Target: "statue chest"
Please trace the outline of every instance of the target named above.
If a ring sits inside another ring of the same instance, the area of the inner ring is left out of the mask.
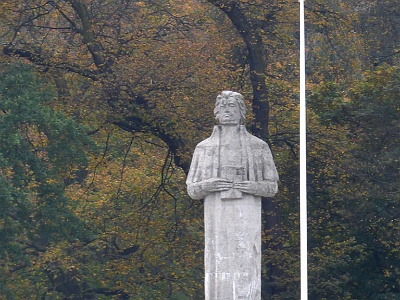
[[[227,143],[221,143],[220,148],[219,154],[220,158],[220,177],[235,181],[240,181],[244,180],[246,172],[244,167],[243,158],[243,151],[242,146],[239,139],[235,140],[232,140]]]

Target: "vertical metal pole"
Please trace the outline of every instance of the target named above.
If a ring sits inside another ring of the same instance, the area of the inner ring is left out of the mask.
[[[307,181],[306,158],[306,106],[305,83],[306,85],[305,76],[305,48],[304,5],[304,0],[299,0],[300,4],[300,251],[301,265],[300,263],[301,271],[301,300],[308,300],[308,285],[307,262]]]

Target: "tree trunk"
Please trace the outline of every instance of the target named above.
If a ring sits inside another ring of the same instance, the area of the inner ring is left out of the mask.
[[[212,4],[224,12],[238,31],[247,47],[250,72],[250,78],[253,90],[252,108],[255,118],[255,122],[250,129],[252,133],[268,143],[269,143],[269,112],[270,110],[268,98],[269,94],[267,89],[266,80],[267,55],[262,35],[263,27],[263,23],[253,19],[245,14],[244,9],[235,1],[208,0]],[[280,214],[279,207],[269,198],[263,198],[262,203],[263,225],[264,231],[268,232],[272,237],[268,244],[263,243],[263,249],[268,248],[274,250],[279,249],[279,239],[281,232],[279,220]],[[266,282],[263,281],[263,298],[269,299],[274,294],[274,277],[279,276],[280,272],[279,267],[275,265],[267,265],[268,274],[266,278]]]

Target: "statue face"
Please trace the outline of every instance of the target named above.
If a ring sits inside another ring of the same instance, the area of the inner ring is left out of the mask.
[[[231,125],[240,124],[241,119],[240,108],[237,102],[234,98],[228,98],[230,99],[225,99],[221,100],[220,105],[219,120],[220,124],[225,125]]]

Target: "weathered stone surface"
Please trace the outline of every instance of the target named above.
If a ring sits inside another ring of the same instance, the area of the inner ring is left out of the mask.
[[[206,299],[261,299],[261,196],[268,197],[276,195],[278,176],[269,147],[265,142],[249,134],[241,123],[245,115],[245,109],[241,94],[225,91],[218,96],[214,112],[220,123],[209,138],[200,143],[196,147],[187,181],[188,193],[194,199],[204,199],[205,245],[205,289]]]
[[[260,299],[261,271],[261,204],[260,197],[244,194],[242,199],[222,200],[216,193],[206,198],[205,209],[205,234],[206,238],[205,259],[205,283],[206,299]]]

